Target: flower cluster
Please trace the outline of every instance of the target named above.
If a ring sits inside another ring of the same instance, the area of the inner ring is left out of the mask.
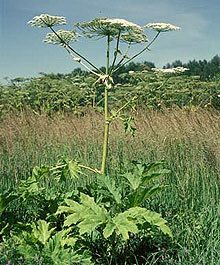
[[[42,14],[38,16],[36,16],[31,20],[27,23],[30,24],[31,26],[42,27],[51,27],[53,26],[66,24],[66,19],[65,17],[57,16],[53,16],[46,14]]]
[[[158,32],[162,32],[173,31],[178,30],[181,28],[172,24],[166,23],[149,23],[143,27],[148,28],[149,28],[154,30]]]
[[[101,21],[114,27],[120,29],[118,30],[131,29],[141,31],[143,30],[142,27],[132,22],[128,21],[124,19],[114,18],[113,19],[105,18],[106,19],[101,19]]]
[[[129,32],[125,33],[121,35],[121,39],[123,42],[130,43],[138,43],[147,42],[147,40],[148,40],[146,35],[142,32]]]
[[[82,32],[86,37],[91,37],[89,38],[98,37],[104,37],[108,36],[112,39],[117,38],[117,37],[120,31],[120,36],[121,40],[126,42],[133,43],[137,43],[147,41],[147,37],[144,33],[142,27],[136,24],[131,22],[124,19],[114,18],[113,19],[107,18],[97,18],[93,20],[88,22],[77,23],[76,25]]]
[[[180,67],[177,67],[173,68],[169,68],[165,69],[157,68],[152,68],[152,71],[157,72],[155,73],[170,75],[175,74],[179,74],[184,73],[184,72],[189,70],[188,68]]]
[[[71,42],[76,40],[77,38],[77,33],[75,31],[59,30],[55,33],[48,33],[43,41],[50,44],[55,44],[62,45],[69,44]]]

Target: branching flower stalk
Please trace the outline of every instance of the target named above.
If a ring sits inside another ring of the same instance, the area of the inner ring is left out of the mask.
[[[47,34],[45,42],[52,44],[57,44],[64,48],[73,59],[73,60],[81,65],[98,78],[97,82],[101,83],[105,86],[104,95],[104,135],[102,153],[101,170],[95,169],[88,166],[78,165],[79,167],[90,171],[94,173],[106,174],[108,152],[109,134],[109,130],[110,124],[120,113],[124,109],[129,105],[131,101],[135,100],[137,96],[131,99],[111,115],[109,111],[108,100],[109,96],[108,94],[114,84],[112,75],[124,66],[149,49],[152,44],[156,41],[161,32],[171,31],[180,29],[179,27],[165,23],[150,23],[142,27],[127,20],[115,18],[112,19],[108,18],[97,18],[87,22],[77,23],[76,26],[86,38],[106,38],[107,43],[106,52],[106,70],[104,74],[99,68],[83,55],[70,46],[70,42],[76,40],[77,34],[75,30],[70,31],[62,30],[55,31],[53,27],[56,26],[66,24],[66,20],[65,17],[53,16],[46,14],[42,14],[33,18],[28,24],[38,27],[48,28],[53,32]],[[132,44],[141,44],[141,42],[145,44],[144,48],[129,58],[128,53]],[[156,34],[152,40],[148,42],[147,37],[143,30],[146,28],[151,29],[156,31]],[[116,40],[116,44],[112,64],[110,64],[110,45],[113,40]],[[120,42],[123,42],[127,44],[127,51],[126,49],[123,55],[119,49]],[[123,57],[116,64],[119,53]],[[182,73],[181,69],[169,72]]]
[[[111,68],[111,74],[112,72],[112,71],[114,68],[118,53],[119,53],[119,49],[120,39],[121,31],[119,30],[117,39],[116,46],[114,54],[114,58]]]
[[[70,49],[71,51],[82,59],[89,64],[89,65],[100,73],[103,74],[103,72],[96,66],[92,63],[86,58],[74,49],[59,36],[59,34],[57,34],[57,32],[52,28],[54,27],[49,26],[51,27],[49,27],[52,32],[60,39],[61,43],[65,44],[64,45],[64,47],[68,47],[69,51]],[[94,73],[93,70],[87,67],[86,66],[87,70],[88,70],[93,73]],[[81,61],[77,61],[80,63],[85,67],[85,66],[84,63],[83,65]]]
[[[117,71],[114,71],[116,68],[118,72],[119,68],[119,66],[123,63],[126,58],[128,58],[128,54],[131,47],[131,43],[129,43],[126,50],[123,55],[121,59],[117,64],[116,66],[112,68],[111,74],[112,74]]]
[[[80,64],[87,70],[98,77],[100,77],[100,74],[99,74],[91,69],[84,63],[81,61],[81,58],[75,56],[72,51],[69,50],[68,47],[64,46],[64,47],[66,50],[68,52],[75,62],[78,62]]]
[[[160,33],[161,32],[157,32],[157,33],[149,44],[147,45],[140,51],[134,55],[126,61],[123,63],[120,62],[114,70],[113,73],[116,72],[124,66],[133,60],[137,57],[139,56],[147,50],[149,50],[150,46],[155,42],[158,37]]]

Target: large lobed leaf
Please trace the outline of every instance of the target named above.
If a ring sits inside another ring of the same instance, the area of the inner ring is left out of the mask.
[[[89,233],[93,231],[100,225],[106,222],[107,218],[108,218],[107,211],[102,207],[101,207],[95,203],[94,198],[91,197],[81,192],[80,197],[81,204],[70,199],[66,200],[66,204],[69,206],[60,206],[57,213],[59,213],[66,212],[71,213],[66,219],[64,223],[65,226],[70,226],[74,224],[78,225],[80,234]]]
[[[38,224],[37,227],[34,223],[32,226],[33,230],[32,229],[34,237],[44,245],[47,243],[51,235],[54,230],[54,228],[50,229],[49,228],[49,223],[48,223],[44,220],[39,220],[37,224]]]
[[[108,213],[106,209],[97,205],[93,198],[85,194],[81,193],[80,198],[81,203],[76,202],[72,200],[66,200],[66,204],[69,206],[60,206],[57,213],[61,213],[65,212],[70,214],[66,219],[64,223],[65,226],[77,225],[79,228],[79,232],[81,235],[86,233],[90,233],[102,224],[105,227],[103,231],[103,236],[106,238],[110,237],[114,232],[116,235],[121,236],[126,241],[129,237],[129,233],[133,233],[135,234],[139,232],[139,230],[143,224],[147,223],[151,226],[155,226],[159,230],[168,236],[172,237],[172,233],[168,226],[166,225],[166,221],[162,218],[160,214],[150,211],[145,208],[137,207],[133,207],[121,213],[119,213],[111,217],[111,209]]]
[[[138,225],[142,225],[146,222],[153,226],[156,226],[160,231],[169,236],[172,237],[172,233],[170,229],[166,224],[168,222],[162,218],[160,214],[150,211],[144,208],[138,207],[133,207],[122,213],[117,214],[111,221],[109,221],[104,230],[103,234],[106,239],[114,233],[114,231],[117,235],[121,235],[124,240],[127,240],[129,237],[129,233],[138,233],[139,231]]]

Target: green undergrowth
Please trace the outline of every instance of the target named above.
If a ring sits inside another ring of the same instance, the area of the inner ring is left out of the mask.
[[[108,175],[115,179],[121,178],[125,168],[129,168],[133,159],[142,163],[151,163],[155,161],[164,161],[165,168],[171,171],[155,182],[166,187],[149,200],[146,200],[144,204],[148,209],[160,213],[165,220],[167,220],[173,234],[173,240],[162,239],[154,240],[149,237],[147,241],[134,241],[143,251],[144,258],[140,261],[134,259],[132,264],[165,264],[192,265],[201,264],[218,265],[220,258],[219,250],[220,240],[220,225],[219,221],[220,209],[220,189],[219,174],[220,170],[219,147],[219,140],[218,136],[212,139],[191,137],[185,138],[169,136],[165,140],[155,139],[147,140],[147,135],[143,134],[133,137],[124,137],[119,133],[119,137],[111,139],[109,157]],[[13,141],[5,136],[1,138],[0,172],[1,192],[5,191],[9,188],[18,186],[24,180],[31,176],[32,169],[36,166],[52,166],[62,159],[72,159],[98,168],[101,155],[101,144],[96,137],[90,138],[90,142],[86,143],[77,135],[58,141],[52,138],[44,137],[40,138],[33,133],[26,138],[17,136]],[[10,212],[21,216],[23,223],[44,218],[38,210],[41,205],[27,200],[19,210],[17,205],[12,203]],[[75,186],[95,183],[93,173],[85,172],[76,183],[68,179],[61,187],[54,188],[48,179],[44,180],[44,185],[48,193],[56,193],[60,188],[64,193],[72,192]],[[118,261],[108,259],[102,264],[123,264]],[[82,264],[87,264],[87,253],[83,253],[84,260]],[[76,262],[80,252],[74,252]],[[5,260],[0,258],[0,264],[4,264]],[[102,246],[104,251],[106,246]],[[12,264],[22,264],[18,262]],[[44,264],[39,262],[35,264]]]

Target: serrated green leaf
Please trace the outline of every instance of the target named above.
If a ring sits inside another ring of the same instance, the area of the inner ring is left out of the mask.
[[[96,216],[95,217],[94,215],[89,218],[84,219],[83,221],[78,224],[80,236],[81,235],[85,233],[89,233],[93,231],[100,225],[104,222],[105,222],[105,219],[104,219],[98,215]]]
[[[69,199],[66,200],[66,203],[70,206],[60,206],[58,210],[58,213],[66,212],[71,214],[67,216],[66,220],[64,222],[64,226],[68,226],[75,225],[75,224],[79,227],[80,231],[80,234],[89,233],[96,229],[95,228],[101,224],[106,222],[107,218],[107,214],[106,210],[95,203],[94,198],[91,197],[83,193],[80,194],[80,199],[81,203],[79,203]]]
[[[40,220],[36,223],[38,224],[36,227],[35,223],[32,227],[34,229],[32,230],[34,237],[44,245],[45,245],[48,240],[50,237],[55,228],[49,229],[49,223],[48,223],[44,220]]]
[[[143,216],[147,222],[148,222],[152,225],[157,226],[157,228],[163,232],[165,234],[171,237],[172,239],[172,233],[169,227],[166,225],[167,221],[161,217],[161,215],[155,212],[154,212],[147,210],[144,214]]]
[[[112,235],[116,227],[114,223],[111,221],[109,221],[103,231],[103,235],[106,239]]]
[[[39,184],[37,180],[34,176],[30,176],[32,177],[28,177],[28,179],[26,180],[21,181],[21,182],[18,188],[18,192],[20,193],[21,197],[25,198],[26,197],[29,195],[31,195],[31,196],[36,194],[42,190],[43,189],[39,187]]]
[[[117,235],[122,235],[122,238],[125,240],[129,239],[129,232],[134,233],[138,233],[139,230],[134,220],[129,220],[127,216],[124,215],[124,213],[119,213],[114,219],[113,217],[113,221],[115,225],[115,231]]]
[[[160,214],[146,209],[147,208],[137,207],[132,207],[123,213],[123,216],[129,219],[130,221],[131,219],[137,224],[143,224],[144,222],[148,222],[150,225],[155,226],[165,234],[171,237],[172,239],[172,233],[170,229],[166,224],[167,222],[166,220],[162,218]]]
[[[98,184],[110,193],[112,198],[114,199],[117,204],[121,204],[121,188],[116,186],[116,183],[114,179],[109,177],[110,176],[103,175],[99,175],[97,179],[98,179]]]
[[[79,212],[75,213],[74,213],[67,216],[65,221],[64,222],[64,226],[68,226],[67,227],[77,223],[82,220],[81,216]]]
[[[136,190],[140,185],[142,181],[141,177],[138,175],[136,175],[130,172],[128,172],[123,175],[126,179],[127,179],[129,184],[133,190]]]
[[[165,224],[161,224],[159,227],[159,228],[164,234],[169,236],[169,237],[173,238],[173,235],[171,229],[169,228],[170,227]]]
[[[76,161],[70,160],[67,165],[68,165],[68,168],[70,176],[72,179],[76,179],[78,178],[80,173],[81,173],[81,170],[78,163]]]

